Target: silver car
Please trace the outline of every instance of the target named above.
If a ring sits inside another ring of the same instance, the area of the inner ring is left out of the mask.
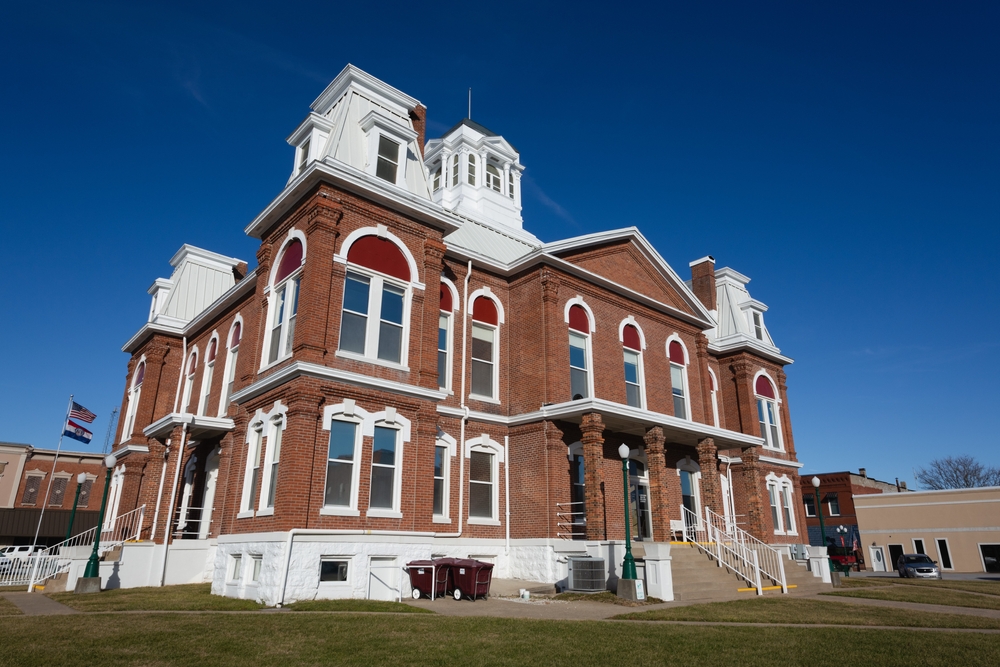
[[[935,561],[928,556],[923,554],[904,554],[899,557],[897,561],[897,569],[900,577],[905,578],[922,578],[941,579],[942,577],[940,569]]]

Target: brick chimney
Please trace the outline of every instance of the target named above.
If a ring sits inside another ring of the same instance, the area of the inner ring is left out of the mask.
[[[692,290],[696,296],[708,310],[713,311],[717,310],[717,298],[716,281],[714,273],[715,258],[710,255],[694,261],[689,264],[692,274]]]
[[[420,152],[420,157],[423,161],[424,154],[426,127],[426,108],[419,104],[409,112],[410,118],[413,124],[414,129],[418,135],[417,141]]]

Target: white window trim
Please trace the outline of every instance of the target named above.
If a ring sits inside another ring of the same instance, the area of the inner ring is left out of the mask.
[[[754,391],[755,401],[761,400],[773,403],[778,436],[778,442],[776,446],[769,444],[770,439],[768,434],[762,432],[761,436],[764,441],[764,449],[775,451],[785,451],[783,440],[783,432],[781,412],[781,405],[780,392],[777,384],[771,376],[764,370],[760,370],[754,376],[752,380],[752,387]],[[757,379],[762,376],[766,377],[775,391],[776,398],[772,399],[768,397],[757,394],[756,387]]]
[[[946,537],[933,537],[936,552],[938,556],[938,563],[941,570],[947,570],[954,571],[954,560],[950,544]],[[944,567],[943,562],[943,558],[940,550],[939,541],[944,541],[949,555],[949,559],[951,562],[951,567]]]
[[[365,409],[356,406],[354,399],[346,399],[341,403],[324,407],[322,428],[326,431],[331,431],[331,422],[334,420],[358,424],[355,434],[355,443],[352,461],[352,475],[351,498],[349,506],[328,506],[324,504],[320,511],[320,515],[349,516],[359,516],[358,501],[360,478],[360,468],[362,467],[363,439],[366,434],[366,424],[371,424],[371,415]],[[323,460],[328,463],[329,449],[329,436],[327,436],[327,455]],[[324,494],[326,486],[326,462],[324,473]]]
[[[839,492],[827,492],[828,497],[831,493],[837,496],[838,511],[835,514],[832,510],[832,501],[827,501],[828,509],[827,516],[830,517],[837,516],[841,516],[840,507],[840,503]]]
[[[918,540],[923,544],[924,554],[930,556],[927,553],[927,540],[924,538],[919,538],[915,537],[911,539],[913,549],[912,553],[916,554],[921,553],[917,550],[916,543]]]
[[[231,396],[227,394],[230,373],[233,374],[234,385],[235,383],[235,362],[234,355],[238,355],[239,349],[242,342],[244,324],[241,314],[237,314],[229,328],[226,340],[226,360],[220,396],[218,416],[223,417],[227,414]],[[235,351],[231,345],[233,331],[238,322],[242,334],[240,344],[236,344]]]
[[[264,427],[265,415],[259,408],[248,424],[245,440],[245,447],[246,456],[242,489],[241,493],[240,510],[236,518],[254,517],[255,513],[253,506],[252,490],[253,462],[252,449],[254,445],[252,438],[260,437],[259,444],[263,460],[264,434]]]
[[[497,526],[501,525],[499,518],[499,500],[500,490],[499,486],[500,474],[499,466],[504,462],[504,447],[483,433],[480,437],[467,440],[464,454],[466,458],[470,458],[473,451],[490,454],[492,457],[491,462],[492,512],[491,517],[479,517],[467,516],[467,523],[471,525],[482,525]],[[471,468],[470,471],[470,478],[467,483],[471,484]],[[466,512],[470,512],[467,507]]]
[[[585,339],[585,359],[587,366],[585,370],[587,377],[587,386],[588,396],[583,398],[594,399],[594,368],[592,350],[592,335],[595,331],[595,319],[591,309],[581,296],[577,295],[566,302],[564,309],[564,320],[567,326],[570,337],[575,334]],[[589,331],[585,333],[570,327],[570,312],[573,306],[579,306],[587,314]]]
[[[348,264],[348,271],[369,278],[368,311],[366,315],[365,354],[339,349],[340,341],[338,340],[337,355],[408,371],[408,358],[412,297],[413,293],[411,284],[360,265]],[[386,284],[403,290],[402,328],[400,346],[400,362],[378,358],[378,348],[381,317],[381,295]],[[342,303],[341,308],[341,323],[343,317],[344,307]]]
[[[709,366],[708,371],[711,383],[710,393],[713,423],[716,428],[720,428],[718,401],[719,384],[714,372]]]
[[[292,353],[287,341],[288,329],[288,310],[293,302],[298,303],[299,293],[294,294],[292,299],[285,298],[281,304],[285,311],[280,333],[281,339],[279,343],[278,353],[273,361],[269,359],[274,318],[275,295],[278,289],[298,279],[299,283],[296,290],[301,291],[301,279],[307,257],[307,245],[304,233],[294,228],[289,230],[287,236],[282,242],[270,269],[268,284],[265,293],[267,304],[264,320],[264,333],[259,372],[264,370],[291,357]],[[302,251],[302,258],[300,266],[293,271],[279,284],[275,285],[275,280],[279,266],[288,247],[295,239],[301,243]],[[289,352],[284,352],[287,347]]]
[[[406,179],[407,153],[410,143],[416,140],[418,136],[414,130],[396,123],[373,110],[366,115],[360,122],[362,131],[366,133],[367,149],[367,161],[364,169],[365,173],[383,183],[390,183],[376,176],[379,140],[382,135],[399,145],[395,185],[406,188]]]
[[[444,523],[448,524],[452,523],[450,515],[450,492],[452,459],[456,456],[457,450],[457,442],[454,437],[442,432],[437,437],[435,443],[435,447],[442,447],[446,449],[446,455],[443,465],[443,473],[442,514],[433,514],[432,523]]]
[[[569,343],[571,338],[575,335],[583,339],[584,343],[585,362],[588,366],[584,370],[586,374],[588,395],[582,398],[589,399],[594,399],[594,378],[592,352],[591,336],[572,328],[568,328],[568,334],[567,343]],[[582,370],[573,366],[571,361],[569,365],[571,374],[573,369]],[[576,400],[571,395],[570,400]]]
[[[122,431],[121,442],[125,442],[130,438],[134,425],[140,398],[141,396],[142,383],[135,384],[138,368],[144,367],[143,378],[144,381],[146,358],[143,354],[134,369],[128,396],[125,418]]]
[[[644,365],[644,352],[646,348],[646,343],[644,333],[642,329],[632,315],[631,315],[621,321],[618,328],[618,337],[623,349],[623,367],[624,365],[624,354],[625,350],[632,351],[638,355],[638,364],[637,375],[640,398],[640,409],[646,409],[647,405],[647,400],[645,388]],[[626,347],[624,341],[624,329],[630,325],[636,329],[640,340],[640,349],[636,350]]]
[[[203,372],[199,402],[196,415],[205,415],[210,397],[215,365],[218,360],[220,350],[219,341],[219,336],[217,331],[213,331],[210,337],[209,342],[206,348],[206,360]],[[212,361],[208,361],[208,353],[214,341],[216,352],[215,357]]]
[[[371,495],[369,495],[369,506],[365,516],[373,517],[394,518],[398,519],[403,517],[401,510],[401,497],[402,475],[404,464],[405,443],[409,443],[411,430],[410,421],[401,415],[397,414],[395,408],[388,408],[381,412],[370,415],[370,420],[361,428],[364,432],[366,424],[371,431],[370,437],[374,437],[374,427],[382,427],[396,431],[396,450],[394,458],[393,495],[393,504],[391,508],[370,508]],[[369,482],[369,494],[371,493],[371,480],[374,463],[373,456],[368,460]]]
[[[194,386],[194,381],[197,371],[199,358],[198,347],[194,346],[191,350],[186,361],[185,367],[184,386],[182,394],[182,400],[180,408],[181,413],[188,413],[189,408]]]
[[[641,351],[644,352],[646,348],[646,341],[642,327],[639,325],[634,316],[630,315],[621,321],[618,328],[618,340],[624,347],[624,331],[626,326],[630,325],[634,327],[638,333],[640,339]]]
[[[696,507],[695,515],[698,517],[699,526],[702,521],[702,504],[700,496],[700,488],[701,472],[700,465],[688,456],[686,456],[677,462],[676,468],[679,484],[682,471],[690,473],[692,478],[692,494],[694,498]],[[680,505],[683,508],[683,499]]]
[[[274,448],[271,446],[278,431],[282,431],[282,444],[284,440],[284,432],[287,427],[287,407],[278,400],[269,412],[262,416],[264,429],[266,429],[262,462],[261,488],[257,511],[258,517],[265,513],[273,513],[275,507],[267,505],[267,497],[270,487],[273,462]]]
[[[779,476],[770,471],[764,479],[770,496],[769,488],[773,485],[776,492],[778,524],[774,526],[774,535],[798,535],[795,516],[794,489],[793,483],[787,475]],[[788,506],[790,526],[785,526],[784,515],[784,504],[785,498],[783,494],[788,492]]]
[[[319,558],[320,568],[317,574],[317,583],[319,590],[327,591],[333,589],[350,589],[353,585],[351,579],[355,562],[355,556],[350,554],[322,554]],[[342,561],[347,563],[347,577],[345,581],[324,581],[320,580],[322,569],[322,561],[340,562]]]
[[[676,366],[681,369],[684,383],[685,421],[693,421],[693,417],[691,407],[691,388],[688,371],[690,363],[690,359],[688,351],[682,339],[676,332],[666,339],[665,350],[669,366]],[[677,364],[670,359],[669,348],[672,341],[677,341],[681,346],[684,356],[684,366]],[[671,399],[673,399],[673,388],[671,385]]]
[[[454,370],[455,324],[457,315],[460,311],[460,306],[457,288],[453,282],[442,275],[441,282],[449,291],[452,299],[452,307],[451,311],[440,310],[441,313],[447,313],[448,325],[446,336],[446,353],[447,357],[445,379],[445,385],[439,387],[448,391],[452,390]]]
[[[470,392],[468,398],[500,405],[499,367],[500,357],[500,336],[502,326],[505,322],[505,313],[502,304],[488,286],[474,291],[468,298],[468,304],[474,304],[476,299],[480,297],[489,298],[495,305],[498,315],[498,323],[494,325],[473,319],[470,312],[470,327],[480,326],[492,329],[494,333],[492,368],[493,396],[484,396],[471,391],[472,358],[471,353],[472,338],[470,329],[469,343],[470,347],[469,378]]]
[[[573,306],[578,305],[584,310],[587,315],[590,331],[591,334],[595,332],[595,317],[590,307],[579,294],[567,301],[564,307],[564,321],[568,326],[570,323],[570,312]]]
[[[986,542],[977,542],[976,548],[978,557],[980,558],[980,562],[984,573],[988,573],[983,553],[981,547],[984,546],[992,546],[1000,543],[1000,541],[990,541]],[[953,565],[954,563],[954,556],[952,556]],[[950,546],[949,544],[949,552],[951,556]]]

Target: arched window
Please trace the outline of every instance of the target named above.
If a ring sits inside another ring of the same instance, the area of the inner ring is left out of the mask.
[[[469,185],[476,186],[476,158],[474,154],[470,153],[468,156],[468,165],[467,180]]]
[[[301,241],[294,239],[285,246],[278,263],[271,290],[271,297],[269,301],[270,326],[268,332],[268,348],[267,364],[272,363],[291,354],[293,342],[304,251]]]
[[[121,442],[127,442],[131,436],[135,421],[136,414],[138,407],[145,370],[145,361],[141,359],[133,375],[132,384],[128,394],[125,418],[123,421]]]
[[[240,344],[242,324],[239,319],[232,324],[229,340],[229,345],[225,371],[225,379],[223,385],[223,392],[220,400],[219,409],[219,416],[224,416],[227,412],[234,386],[239,348]]]
[[[709,376],[710,390],[713,424],[716,428],[720,426],[718,403],[718,387],[715,375],[711,368],[709,368]]]
[[[458,153],[452,156],[452,163],[451,178],[450,185],[453,186],[457,185],[459,182],[459,161],[460,157]]]
[[[440,285],[440,304],[438,338],[438,355],[437,359],[438,375],[438,387],[448,390],[451,386],[452,328],[454,304],[454,296],[449,285],[443,282]]]
[[[671,377],[671,383],[673,399],[674,415],[682,419],[690,419],[689,400],[688,392],[687,359],[685,349],[679,340],[671,340],[668,345],[668,353],[670,361]]]
[[[205,368],[203,373],[201,395],[197,411],[198,416],[206,413],[214,372],[214,367],[217,354],[218,337],[214,335],[210,341],[206,355]]]
[[[374,360],[405,365],[408,339],[408,317],[412,275],[407,258],[393,241],[373,235],[359,237],[351,246],[347,254],[348,268],[345,283],[340,336],[340,351]]]
[[[568,315],[570,360],[571,400],[577,400],[591,397],[590,361],[591,357],[590,340],[590,319],[586,310],[579,303],[570,307]]]
[[[787,475],[779,477],[772,472],[767,475],[766,483],[771,509],[772,520],[775,534],[797,534],[792,506],[793,486]]]
[[[496,166],[492,164],[487,164],[486,169],[486,183],[489,188],[499,193],[501,189],[502,178]]]
[[[515,198],[514,187],[514,173],[513,169],[508,171],[508,188],[507,193],[510,198],[513,199]]]
[[[198,352],[196,347],[189,356],[182,398],[181,409],[182,412],[188,412],[192,395],[194,382],[197,368],[197,362]]]
[[[764,446],[771,449],[782,450],[783,446],[781,435],[778,407],[774,387],[765,374],[759,374],[755,381],[755,388],[761,437],[765,440]]]
[[[471,396],[496,400],[498,394],[498,351],[499,313],[495,302],[487,296],[479,296],[473,301],[472,316],[472,341]]]
[[[644,404],[642,352],[641,338],[637,327],[631,324],[626,324],[622,330],[622,338],[624,361],[624,368],[627,405],[641,409]]]

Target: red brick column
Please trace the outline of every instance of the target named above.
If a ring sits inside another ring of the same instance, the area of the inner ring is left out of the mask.
[[[762,484],[759,465],[761,447],[750,447],[742,450],[741,455],[742,464],[741,469],[746,496],[747,510],[747,528],[750,533],[763,541],[767,541],[765,517],[764,490]]]
[[[667,473],[664,448],[665,438],[662,428],[654,426],[645,433],[644,438],[649,478],[649,491],[651,498],[652,526],[654,541],[663,542],[669,542],[671,537],[670,524],[666,486]]]
[[[753,365],[748,359],[738,357],[732,361],[732,368],[735,375],[740,424],[740,432],[747,434],[761,437],[752,384]]]
[[[602,463],[604,438],[603,434],[604,426],[600,414],[596,413],[583,414],[581,426],[584,461],[586,528],[586,540],[606,540],[606,520],[604,510]]]
[[[143,382],[131,434],[120,435],[118,442],[129,441],[145,444],[146,437],[142,430],[160,416],[155,414],[158,394],[170,391],[172,397],[172,389],[176,387],[177,377],[170,378],[171,373],[180,368],[169,367],[164,363],[171,347],[154,341],[143,350],[146,360],[146,365]],[[134,372],[138,364],[139,356],[134,356],[129,365],[129,374],[126,386],[126,398],[123,409],[127,411],[127,393],[131,388]],[[121,422],[125,422],[123,414]]]
[[[422,295],[418,289],[414,291],[412,313],[417,314],[422,309],[422,324],[421,333],[415,350],[411,345],[410,354],[417,357],[410,360],[410,367],[417,369],[419,386],[431,389],[438,389],[437,349],[438,325],[440,310],[440,279],[446,246],[440,240],[428,238],[424,240],[423,274],[426,280]]]
[[[698,461],[701,471],[701,483],[700,483],[702,506],[707,507],[717,514],[723,515],[723,507],[722,496],[719,478],[717,448],[712,438],[701,438],[696,448],[698,455]]]
[[[781,401],[780,410],[780,416],[784,449],[793,460],[795,459],[795,449],[791,425],[790,412],[787,393],[786,375],[783,371],[779,369],[776,374],[776,378],[778,386],[779,397]]]
[[[312,199],[300,219],[296,221],[296,226],[305,228],[306,242],[306,254],[300,288],[298,313],[293,350],[294,358],[316,363],[323,363],[328,351],[326,338],[331,314],[329,296],[333,290],[343,288],[333,284],[333,258],[339,233],[338,226],[343,213],[338,201],[326,197],[321,193]],[[285,241],[283,236],[274,240],[276,245]]]
[[[714,425],[712,409],[711,392],[711,381],[709,373],[709,362],[708,339],[704,334],[700,333],[696,335],[696,353],[700,386],[702,397],[702,421],[706,424]]]

